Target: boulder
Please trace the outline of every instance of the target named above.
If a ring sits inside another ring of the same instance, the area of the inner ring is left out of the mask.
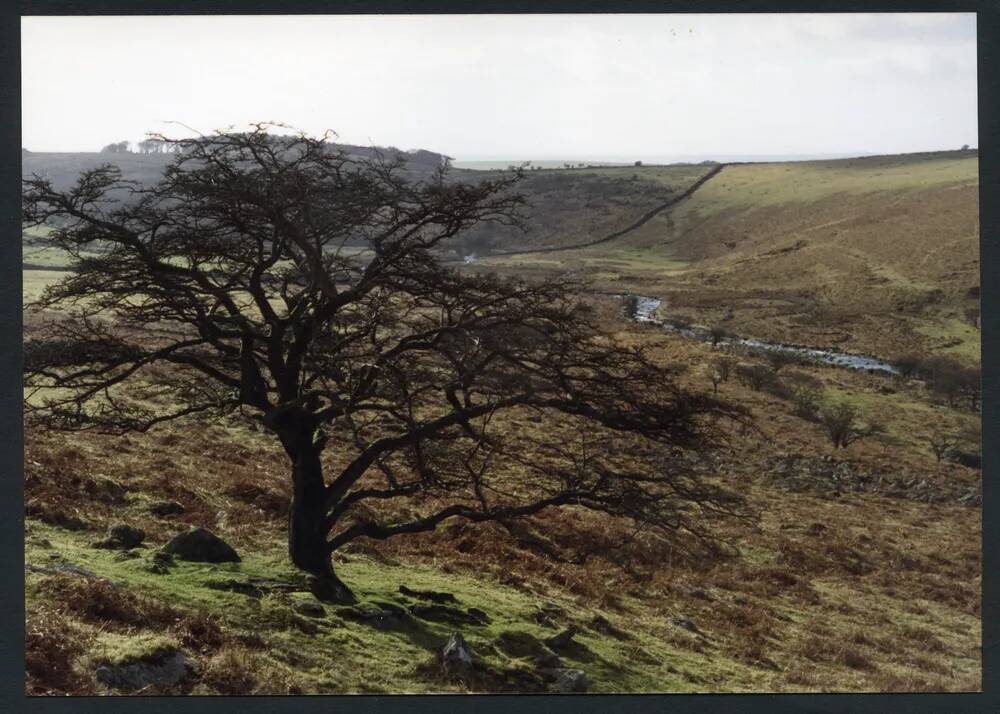
[[[575,627],[571,626],[556,635],[545,639],[544,642],[547,646],[555,650],[566,649],[571,643],[573,638],[577,632]]]
[[[325,617],[326,611],[322,604],[315,599],[293,598],[292,603],[293,609],[300,614],[309,617]]]
[[[501,633],[497,638],[494,643],[499,650],[512,657],[527,657],[538,658],[552,653],[540,640],[530,633],[521,631],[510,630]]]
[[[399,629],[407,625],[410,618],[404,609],[394,604],[381,602],[375,602],[357,605],[352,607],[340,607],[336,612],[340,617],[367,625],[379,630],[390,630]]]
[[[411,614],[422,619],[456,625],[478,625],[487,624],[489,620],[485,613],[475,608],[468,610],[463,610],[459,608],[436,604],[417,604],[408,608]]]
[[[177,535],[162,548],[163,552],[171,554],[183,560],[217,563],[226,562],[240,562],[240,557],[232,547],[206,529],[199,527],[195,527]]]
[[[91,498],[108,504],[119,505],[124,503],[126,494],[128,490],[125,486],[111,479],[104,477],[85,478],[80,484],[81,489]]]
[[[575,693],[586,692],[589,685],[586,675],[582,670],[576,669],[557,668],[546,672],[553,680],[553,688],[556,692],[563,693]]]
[[[111,526],[108,531],[108,541],[115,543],[114,547],[127,550],[140,546],[143,542],[145,538],[145,532],[143,529],[120,523]]]
[[[460,633],[453,633],[438,653],[439,664],[446,675],[455,676],[468,676],[472,671],[474,666],[473,655],[464,638]]]
[[[620,640],[631,640],[632,636],[614,625],[603,616],[597,615],[588,623],[591,629],[600,634],[613,637]]]
[[[675,625],[696,634],[700,634],[701,632],[697,625],[689,618],[680,616],[678,617],[672,617],[670,621]]]
[[[413,598],[427,600],[439,604],[457,604],[458,600],[453,594],[445,592],[426,590],[413,590],[402,584],[399,588],[399,592],[404,595]]]
[[[184,506],[178,502],[169,500],[152,502],[149,507],[149,512],[155,515],[163,517],[182,514],[185,510]]]
[[[194,671],[194,662],[177,649],[165,649],[141,658],[120,663],[100,665],[95,672],[96,679],[105,686],[124,691],[136,691],[152,685],[159,688],[167,688],[177,686]]]

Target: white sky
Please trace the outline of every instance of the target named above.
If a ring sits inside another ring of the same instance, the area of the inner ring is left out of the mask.
[[[30,17],[22,18],[23,146],[34,151],[94,151],[113,140],[140,140],[146,131],[180,132],[162,122],[176,120],[203,131],[260,120],[277,120],[311,132],[334,129],[342,142],[432,149],[460,159],[631,156],[678,154],[808,154],[843,152],[890,153],[977,145],[976,24],[975,14],[731,15],[591,15]]]

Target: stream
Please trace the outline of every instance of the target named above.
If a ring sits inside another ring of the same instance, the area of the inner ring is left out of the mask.
[[[879,372],[896,375],[900,372],[891,364],[873,357],[848,353],[832,350],[790,345],[751,338],[723,337],[717,343],[741,346],[757,350],[788,353],[813,362],[871,372]],[[712,338],[708,330],[679,324],[668,319],[656,317],[655,313],[663,302],[659,298],[631,294],[618,296],[626,302],[626,309],[631,318],[637,322],[654,324],[670,332],[689,338],[711,343]]]

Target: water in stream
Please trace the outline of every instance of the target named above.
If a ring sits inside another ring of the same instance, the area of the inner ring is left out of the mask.
[[[790,345],[749,338],[730,337],[719,340],[719,344],[728,344],[742,346],[756,350],[782,352],[794,355],[806,360],[836,366],[865,371],[898,374],[898,370],[891,364],[873,357],[853,354],[832,350]],[[655,324],[668,331],[690,338],[708,342],[712,339],[708,330],[678,324],[655,315],[662,302],[659,298],[637,295],[623,295],[627,311],[636,322]]]

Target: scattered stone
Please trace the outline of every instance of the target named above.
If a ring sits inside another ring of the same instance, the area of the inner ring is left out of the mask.
[[[620,640],[629,640],[633,639],[632,635],[615,626],[602,616],[598,615],[591,620],[589,624],[592,629],[600,634],[613,637]]]
[[[310,600],[299,598],[293,598],[292,603],[292,607],[297,612],[308,617],[325,617],[326,611],[322,604],[315,600]]]
[[[871,467],[848,461],[839,461],[830,455],[815,457],[798,454],[790,454],[771,459],[766,471],[784,489],[796,492],[810,492],[835,499],[846,493],[877,493],[892,498],[900,498],[928,503],[954,502],[963,503],[962,499],[970,484],[957,479],[921,479],[884,467],[869,471]]]
[[[669,620],[675,625],[696,634],[701,634],[700,630],[694,622],[689,618],[681,616],[682,617],[673,617]]]
[[[563,693],[579,693],[587,691],[589,684],[586,675],[582,670],[576,669],[557,668],[543,672],[553,679],[553,688],[556,692]]]
[[[140,558],[140,554],[133,550],[126,550],[116,555],[114,559],[117,562],[123,562],[129,560]]]
[[[453,633],[438,654],[438,661],[445,674],[451,676],[467,677],[472,672],[474,665],[473,655],[463,636],[458,633]]]
[[[303,590],[303,585],[292,582],[266,578],[250,577],[245,580],[229,579],[205,582],[205,586],[213,589],[239,593],[249,597],[258,598],[270,593],[279,592],[289,593]]]
[[[427,600],[439,604],[458,603],[457,599],[453,594],[445,592],[426,590],[413,590],[402,584],[399,588],[399,592],[404,595],[413,598]]]
[[[469,615],[477,619],[480,624],[490,624],[492,621],[489,615],[484,611],[475,607],[470,607],[465,610]]]
[[[60,509],[54,509],[36,499],[31,499],[25,503],[25,514],[48,524],[72,531],[79,531],[88,529],[88,524],[78,517],[71,515]]]
[[[94,477],[83,480],[81,484],[82,490],[90,497],[96,500],[115,505],[119,505],[124,503],[126,494],[128,490],[125,486],[111,479],[104,477]]]
[[[409,616],[405,609],[391,603],[375,602],[362,604],[351,607],[341,607],[335,613],[342,618],[362,623],[380,630],[389,630],[398,629],[408,624]]]
[[[541,670],[548,669],[553,669],[561,667],[562,662],[560,657],[554,653],[544,653],[537,656],[532,660],[535,667]]]
[[[76,576],[101,580],[107,580],[89,570],[70,563],[61,563],[51,566],[45,566],[27,565],[26,568],[29,572],[44,574],[66,574]]]
[[[565,649],[570,645],[577,631],[575,627],[571,626],[556,635],[545,639],[544,643],[549,647],[556,650]]]
[[[162,550],[184,560],[215,563],[226,562],[240,562],[240,557],[232,547],[206,529],[199,527],[195,527],[177,535],[164,546]]]
[[[527,632],[510,630],[503,632],[498,636],[494,643],[499,650],[512,657],[528,657],[535,658],[551,654],[550,650],[535,636]]]
[[[258,633],[252,632],[242,632],[235,635],[235,639],[243,645],[252,649],[263,649],[267,647],[267,642]]]
[[[145,537],[145,532],[143,529],[120,523],[111,526],[108,530],[107,538],[94,544],[94,547],[100,548],[130,550],[141,545]]]
[[[95,672],[96,679],[101,683],[112,688],[132,692],[152,685],[161,688],[173,687],[179,684],[194,671],[194,662],[179,650],[168,648],[135,660],[116,664],[105,664],[98,667]]]
[[[294,616],[292,620],[293,624],[303,633],[309,635],[313,635],[319,633],[319,627],[314,621],[298,616]]]
[[[158,516],[164,517],[181,514],[185,512],[184,506],[178,502],[169,500],[152,502],[149,507],[149,512]]]
[[[566,612],[562,607],[555,603],[546,601],[539,606],[534,615],[534,619],[538,624],[549,625],[556,625],[557,621],[566,617]]]
[[[463,610],[459,608],[436,604],[415,604],[408,609],[411,614],[422,619],[456,625],[480,625],[487,624],[489,620],[482,611],[478,610],[479,616],[471,611],[477,609]]]

